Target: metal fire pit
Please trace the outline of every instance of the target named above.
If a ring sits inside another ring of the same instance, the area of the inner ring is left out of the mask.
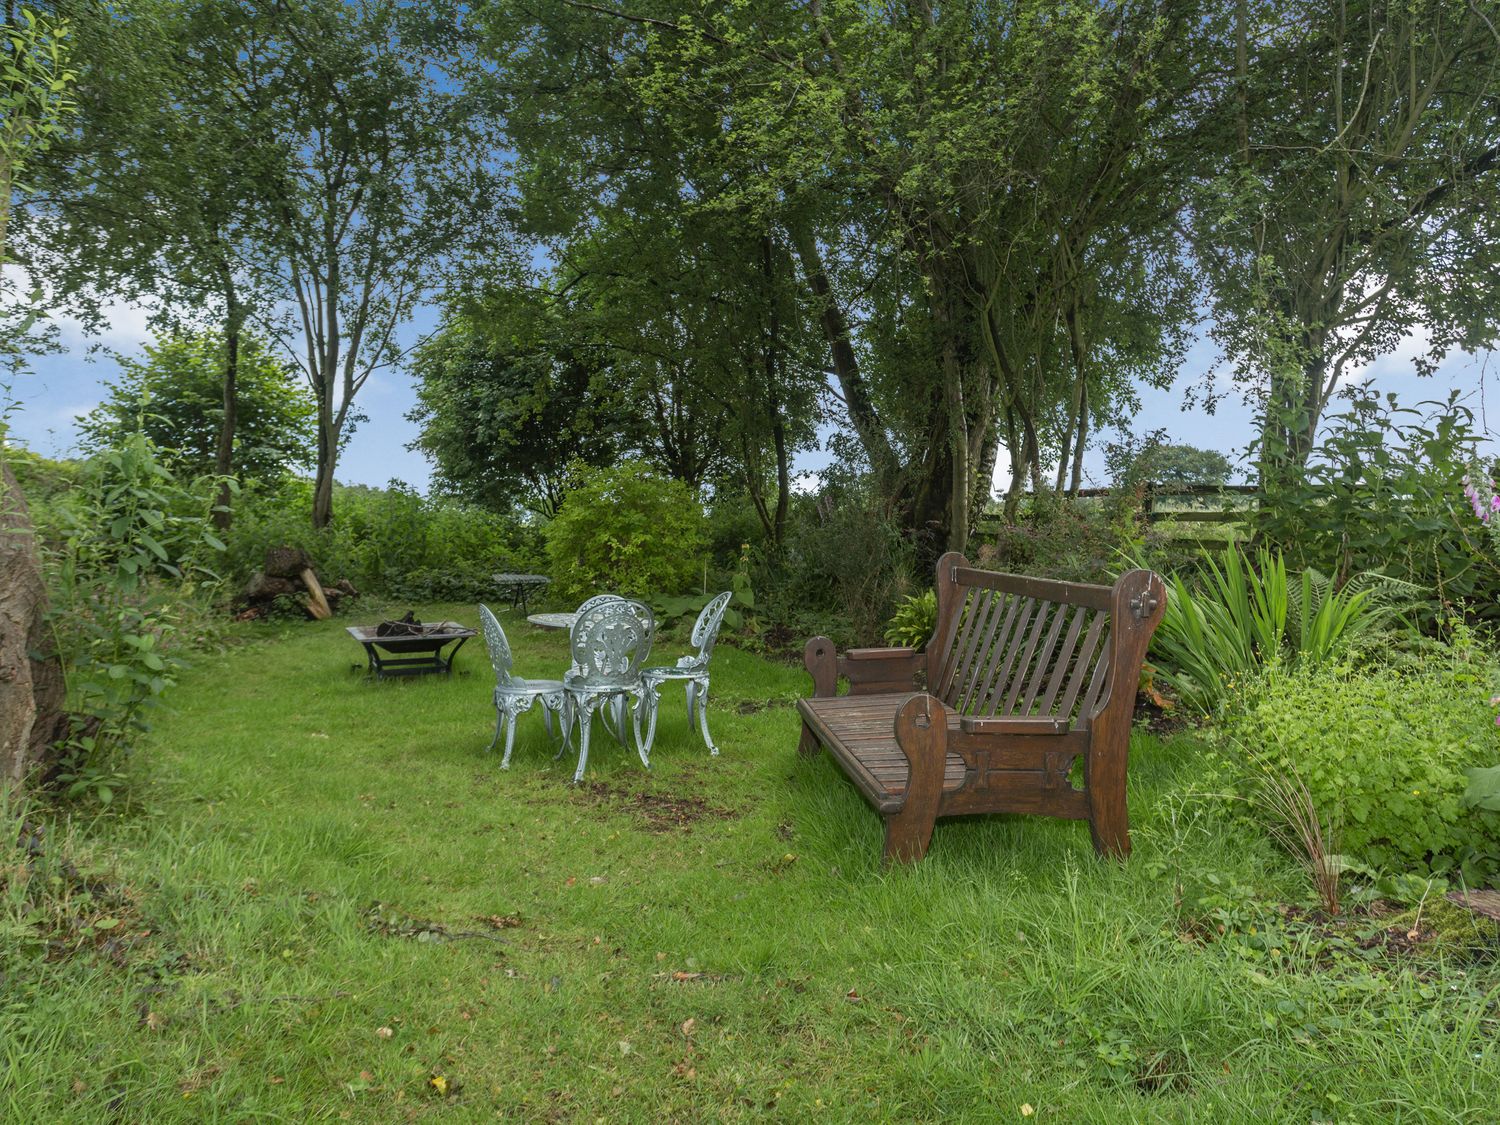
[[[417,631],[382,636],[378,632],[379,626],[347,626],[347,632],[364,646],[368,662],[367,674],[376,679],[390,677],[441,673],[449,674],[458,651],[467,639],[476,635],[476,631],[451,621],[432,623],[422,623],[414,627]],[[445,658],[442,650],[452,644]]]

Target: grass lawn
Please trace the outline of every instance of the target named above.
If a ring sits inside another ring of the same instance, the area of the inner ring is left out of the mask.
[[[651,770],[597,731],[586,783],[571,787],[572,758],[554,761],[537,712],[523,719],[511,770],[485,751],[493,732],[492,679],[479,640],[469,642],[453,678],[370,684],[350,668],[363,657],[339,622],[248,627],[223,654],[198,656],[139,756],[136,808],[84,826],[50,823],[40,845],[0,852],[4,913],[0,917],[0,1118],[8,1122],[623,1120],[1286,1121],[1494,1121],[1500,1111],[1498,938],[1444,904],[1336,928],[1278,912],[1276,902],[1305,903],[1306,881],[1221,802],[1201,795],[1202,762],[1191,740],[1136,737],[1130,780],[1136,854],[1125,867],[1094,859],[1084,824],[1005,817],[939,823],[928,860],[911,870],[879,871],[880,823],[826,759],[799,760],[793,699],[806,689],[803,673],[721,645],[715,658],[711,722],[723,755],[712,760],[688,730],[680,693],[667,694]],[[521,674],[556,675],[565,663],[565,637],[508,623]],[[1436,926],[1443,936],[1408,947],[1390,935]],[[477,623],[472,607],[426,607],[425,614]]]

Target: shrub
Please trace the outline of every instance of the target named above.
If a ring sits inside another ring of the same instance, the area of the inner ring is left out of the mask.
[[[419,600],[470,600],[494,592],[488,575],[498,571],[537,572],[543,565],[538,531],[513,516],[447,498],[424,497],[397,480],[386,489],[343,485],[336,489],[333,523],[319,531],[310,527],[311,485],[305,480],[291,480],[271,489],[249,489],[236,508],[235,523],[229,535],[228,571],[240,582],[262,566],[267,548],[287,544],[308,551],[325,582],[345,577],[363,591]]]
[[[1122,553],[1149,560],[1156,569],[1167,569],[1187,559],[1184,552],[1169,553],[1169,544],[1142,519],[1137,492],[1122,486],[1113,497],[1101,502],[1090,499],[1070,501],[1048,492],[1037,496],[1024,507],[1015,523],[1000,525],[992,542],[980,544],[972,550],[980,567],[1060,580],[1110,584],[1122,569]]]
[[[217,490],[213,478],[202,478],[198,489],[179,483],[163,461],[156,446],[142,434],[133,434],[86,462],[80,470],[77,488],[42,508],[53,626],[66,672],[71,731],[56,780],[71,797],[88,793],[109,804],[120,776],[118,756],[145,725],[150,710],[173,683],[178,666],[179,630],[183,616],[194,611],[205,581],[212,587],[218,581],[209,567],[223,546],[209,530],[210,490]]]
[[[627,461],[615,467],[577,470],[575,487],[567,493],[558,512],[544,530],[555,594],[578,599],[603,590],[642,598],[665,592],[682,593],[700,584],[705,560],[705,520],[702,508],[685,483],[660,476],[640,461]]]
[[[904,599],[889,622],[883,637],[889,644],[919,649],[926,645],[936,626],[937,611],[936,590],[929,590],[920,594],[908,596]]]
[[[1245,752],[1241,781],[1246,795],[1258,793],[1267,770],[1283,775],[1295,771],[1307,787],[1315,807],[1337,825],[1344,850],[1370,866],[1400,873],[1415,870],[1442,874],[1459,868],[1471,885],[1485,885],[1500,872],[1500,812],[1466,806],[1467,769],[1495,765],[1500,739],[1485,701],[1484,683],[1494,671],[1469,652],[1449,650],[1446,656],[1403,668],[1353,672],[1333,667],[1273,669],[1258,682],[1252,702],[1223,728],[1231,743]]]
[[[838,480],[816,496],[797,496],[790,512],[784,547],[779,551],[765,550],[757,560],[753,576],[761,612],[799,645],[809,636],[824,633],[841,646],[876,641],[900,597],[931,583],[931,571],[917,578],[913,544],[859,481]]]
[[[1314,452],[1300,478],[1265,499],[1256,522],[1258,536],[1281,547],[1297,563],[1315,567],[1340,582],[1359,572],[1377,572],[1413,583],[1425,592],[1421,621],[1431,627],[1447,615],[1447,607],[1460,604],[1491,620],[1500,614],[1500,545],[1477,533],[1460,494],[1478,441],[1471,412],[1455,400],[1421,404],[1427,411],[1395,406],[1395,398],[1364,391],[1355,398],[1349,411],[1329,418],[1326,437]]]

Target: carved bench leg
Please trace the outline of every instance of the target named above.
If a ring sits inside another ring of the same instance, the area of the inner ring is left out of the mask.
[[[804,720],[798,747],[799,754],[810,757],[816,756],[821,748],[820,742],[808,723]]]
[[[895,726],[896,741],[908,759],[910,770],[905,802],[901,810],[886,817],[882,863],[920,861],[925,855],[930,842],[941,796],[946,759],[947,722],[944,704],[930,696],[921,693],[908,700],[897,714]]]
[[[837,693],[837,653],[832,641],[822,635],[809,639],[804,651],[804,665],[812,680],[814,697],[831,697]],[[805,756],[815,756],[820,749],[820,741],[804,719],[798,747],[799,753]]]
[[[1126,793],[1126,771],[1129,745],[1117,748],[1108,747],[1108,737],[1102,740],[1105,745],[1092,747],[1086,766],[1086,788],[1091,836],[1097,854],[1124,860],[1129,856],[1131,848]],[[1095,737],[1108,733],[1096,730]]]

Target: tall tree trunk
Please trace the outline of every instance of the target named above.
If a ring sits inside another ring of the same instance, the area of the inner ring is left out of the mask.
[[[312,511],[312,526],[316,529],[322,529],[331,522],[333,511],[332,502],[336,453],[338,441],[331,410],[324,401],[318,404],[318,453]]]
[[[218,530],[228,530],[232,521],[230,479],[234,471],[233,452],[238,410],[237,382],[241,336],[244,320],[244,312],[238,300],[232,279],[228,279],[226,271],[225,361],[223,383],[223,411],[216,449],[215,471],[221,481],[213,519]]]
[[[824,336],[828,343],[835,375],[839,383],[851,424],[884,491],[893,489],[897,475],[897,460],[888,436],[881,425],[868,388],[859,367],[848,320],[836,299],[814,235],[810,232],[791,224],[789,231],[794,250],[802,267],[805,281],[814,298]]]
[[[51,649],[51,640],[46,622],[48,605],[40,558],[26,502],[11,469],[0,454],[0,784],[20,785],[39,767],[44,767],[55,758],[57,745],[67,734],[64,676],[60,662]]]
[[[1080,404],[1076,445],[1074,452],[1069,492],[1070,497],[1076,499],[1081,489],[1083,465],[1089,431],[1089,410],[1087,388],[1085,384]]]

